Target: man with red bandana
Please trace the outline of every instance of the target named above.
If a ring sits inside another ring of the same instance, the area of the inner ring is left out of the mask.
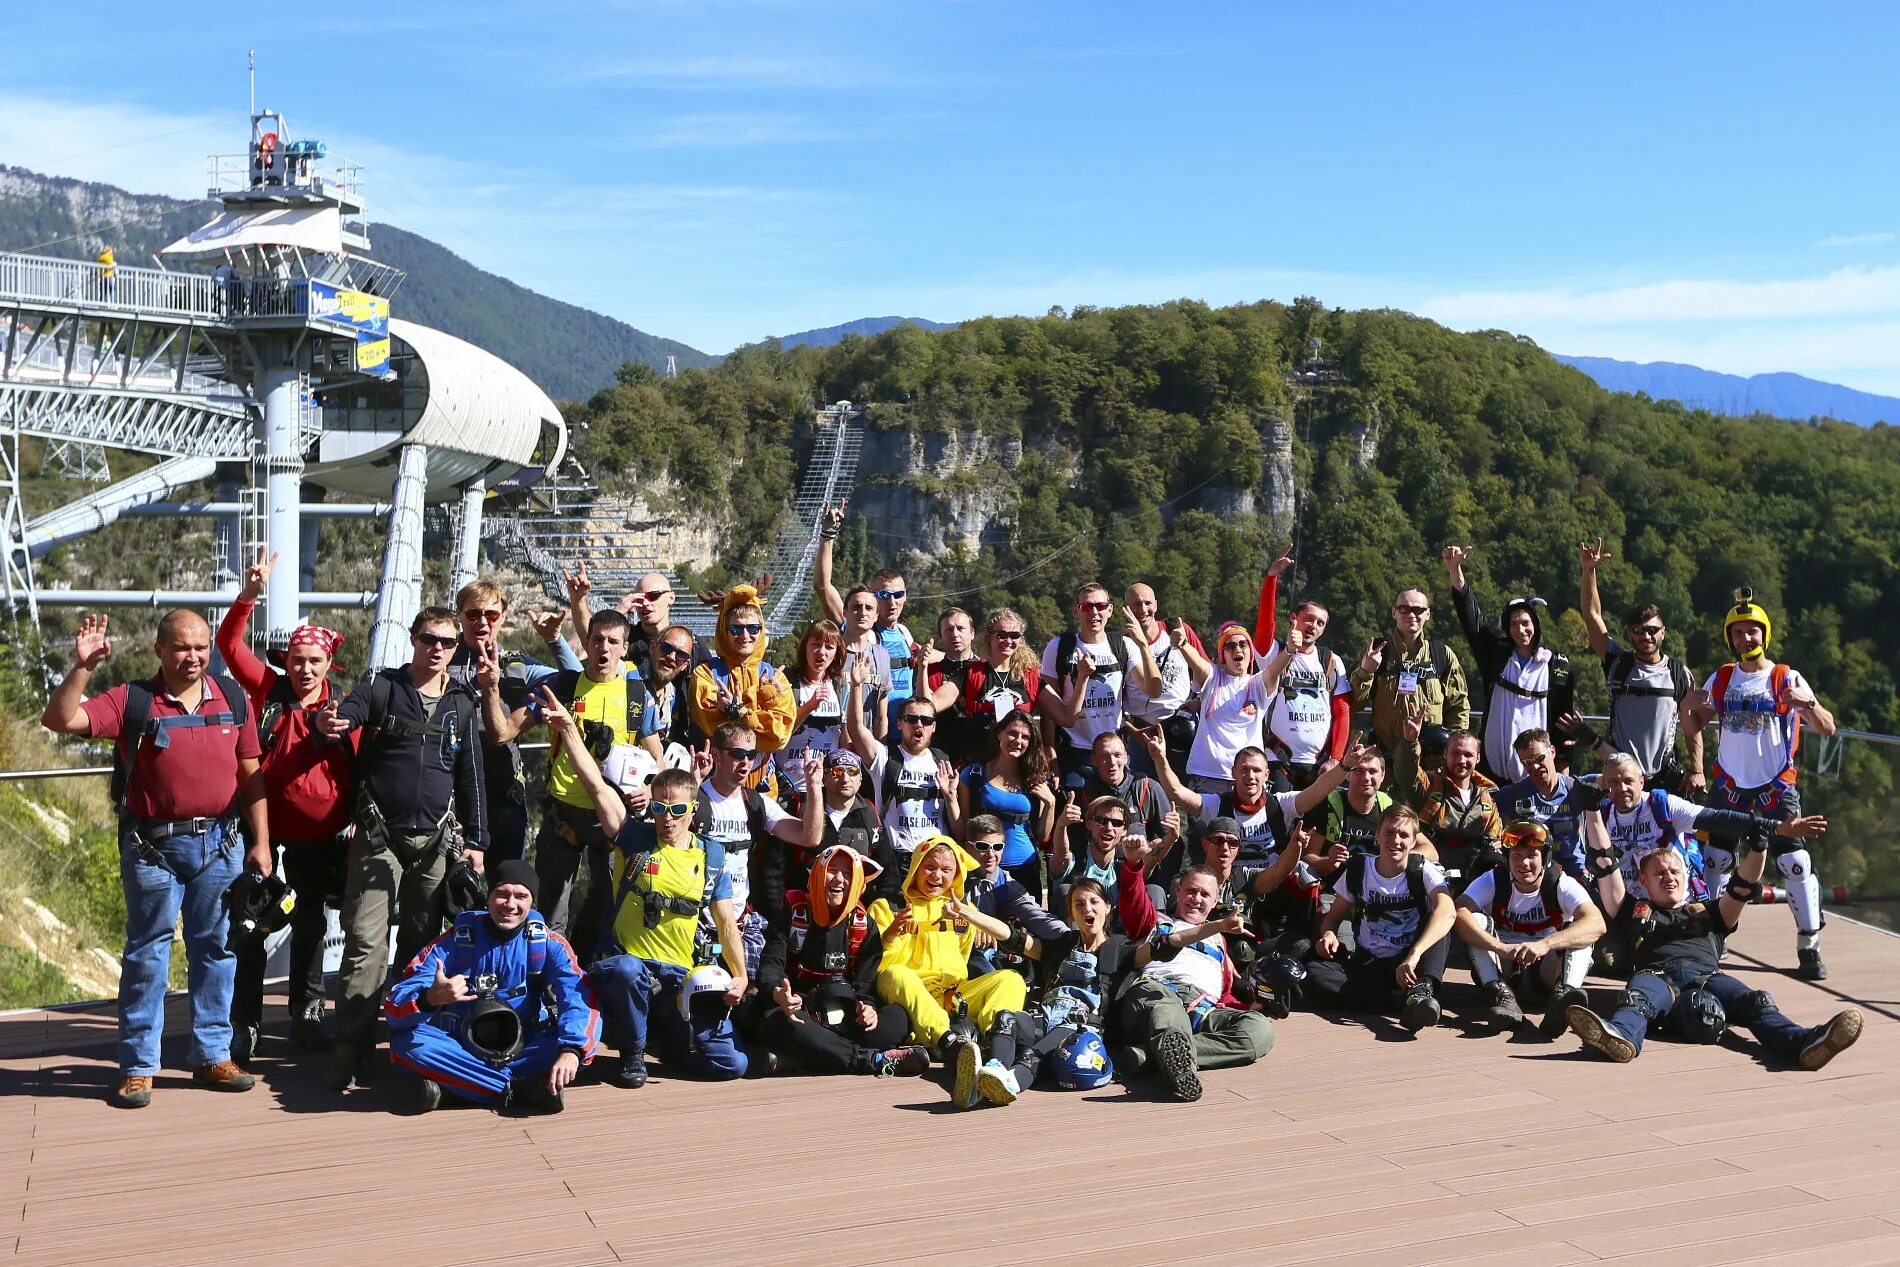
[[[251,615],[278,557],[274,553],[249,567],[244,585],[217,630],[216,648],[256,713],[262,749],[261,766],[273,843],[281,852],[282,874],[298,897],[291,923],[288,998],[292,1042],[315,1051],[328,1045],[323,1030],[325,1004],[322,956],[326,900],[340,901],[347,850],[339,837],[350,821],[355,734],[343,743],[330,742],[310,727],[314,712],[333,697],[328,676],[343,635],[327,628],[304,624],[293,630],[275,669],[254,654],[247,639]],[[253,938],[238,949],[232,1011],[232,1060],[247,1065],[256,1049],[263,1012],[264,946]]]

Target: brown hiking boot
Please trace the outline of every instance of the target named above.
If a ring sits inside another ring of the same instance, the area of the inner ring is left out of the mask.
[[[241,1092],[250,1090],[255,1084],[254,1076],[245,1072],[229,1059],[221,1062],[200,1067],[194,1071],[193,1078],[197,1085],[224,1092]]]
[[[148,1076],[125,1076],[117,1088],[108,1098],[112,1106],[131,1109],[147,1107],[151,1101],[153,1079]]]

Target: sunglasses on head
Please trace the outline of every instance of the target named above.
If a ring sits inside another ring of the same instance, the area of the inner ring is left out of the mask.
[[[1548,841],[1548,830],[1543,824],[1532,822],[1522,822],[1511,825],[1502,834],[1502,839],[1509,845],[1541,846]]]
[[[462,614],[463,618],[470,621],[484,620],[490,623],[500,622],[504,615],[504,611],[493,609],[467,609]]]
[[[692,813],[695,804],[691,801],[677,802],[651,802],[651,809],[655,817],[665,817],[682,818]]]
[[[731,623],[726,626],[726,632],[733,637],[758,636],[762,631],[764,626],[760,623]]]
[[[459,638],[455,636],[434,635],[423,633],[412,635],[418,644],[425,647],[431,647],[437,649],[449,649],[454,647],[459,643]]]
[[[881,600],[889,600],[902,598],[906,597],[907,591],[903,589],[889,590],[891,589],[882,589],[875,591],[875,596]]]

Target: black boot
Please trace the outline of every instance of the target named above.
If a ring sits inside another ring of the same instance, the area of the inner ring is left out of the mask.
[[[648,1078],[643,1048],[629,1048],[621,1052],[618,1066],[609,1079],[616,1085],[626,1089],[637,1089],[646,1085]]]

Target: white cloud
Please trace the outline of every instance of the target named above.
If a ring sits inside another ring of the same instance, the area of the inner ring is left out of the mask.
[[[229,114],[174,112],[136,102],[107,100],[74,102],[26,94],[0,92],[0,162],[46,174],[112,184],[129,192],[201,199],[210,183],[207,153],[242,152],[248,142],[247,121],[239,110]]]
[[[1426,300],[1422,312],[1439,320],[1461,325],[1483,322],[1514,329],[1526,322],[1555,321],[1582,326],[1652,322],[1774,320],[1900,312],[1900,267],[1872,269],[1842,269],[1817,277],[1764,281],[1674,280],[1603,289],[1552,289],[1456,293]]]
[[[1822,248],[1839,248],[1886,244],[1894,241],[1897,235],[1893,232],[1870,232],[1850,235],[1831,235],[1818,241],[1815,245]]]

